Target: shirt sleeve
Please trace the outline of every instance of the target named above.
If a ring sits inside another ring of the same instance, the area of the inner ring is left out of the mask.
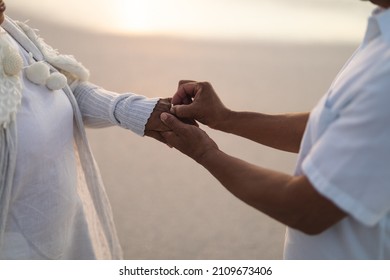
[[[80,109],[85,125],[89,127],[99,128],[117,125],[130,130],[139,135],[142,136],[144,135],[145,126],[159,99],[160,98],[149,98],[132,93],[120,94],[108,91],[89,82],[83,82],[74,87],[73,91]]]
[[[381,84],[358,89],[353,99],[337,112],[337,116],[326,129],[311,149],[309,153],[305,158],[302,165],[302,170],[317,190],[357,220],[368,226],[374,226],[390,209],[390,113],[389,106],[390,102],[389,83],[385,85]]]

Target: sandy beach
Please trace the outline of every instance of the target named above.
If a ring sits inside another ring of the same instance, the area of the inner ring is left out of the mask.
[[[119,128],[110,128],[99,130],[88,129],[90,143],[102,174],[114,213],[118,232],[126,259],[282,259],[285,227],[277,222],[241,202],[228,192],[200,166],[180,153],[150,138],[143,138]],[[117,36],[72,29],[30,18],[30,25],[39,29],[46,41],[63,53],[72,54],[92,71],[91,81],[107,89],[121,93],[129,91],[151,97],[170,97],[174,92],[180,79],[206,80],[211,82],[226,105],[232,109],[271,113],[309,111],[326,91],[332,80],[356,46],[352,45],[276,43],[268,42],[195,40],[163,37]],[[225,152],[261,166],[289,173],[293,173],[296,155],[280,152],[232,135],[224,134],[203,127]],[[8,14],[15,19],[26,20],[26,16],[10,10]]]

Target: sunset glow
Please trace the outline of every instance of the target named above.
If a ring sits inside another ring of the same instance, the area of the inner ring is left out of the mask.
[[[85,28],[97,31],[129,34],[162,35],[189,37],[243,39],[299,41],[333,41],[356,42],[361,38],[369,15],[374,6],[370,3],[350,0],[197,0],[112,0],[108,1],[96,0],[37,0],[33,1],[25,0],[13,0],[8,4],[9,10],[15,9],[42,18],[81,28]]]

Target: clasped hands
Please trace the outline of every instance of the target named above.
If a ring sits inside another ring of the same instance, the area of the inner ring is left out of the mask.
[[[230,110],[226,108],[217,95],[210,83],[206,82],[184,81],[180,81],[177,91],[172,98],[161,99],[156,106],[146,126],[145,134],[167,144],[169,146],[175,148],[200,163],[208,151],[218,150],[216,143],[197,125],[196,121],[215,129],[221,127],[228,118]]]

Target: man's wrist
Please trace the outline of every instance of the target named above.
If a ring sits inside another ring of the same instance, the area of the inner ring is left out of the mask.
[[[211,161],[215,159],[220,151],[217,147],[211,147],[207,148],[195,158],[194,159],[196,162],[205,167],[209,165],[211,162]]]
[[[234,111],[227,109],[221,112],[216,119],[216,121],[212,123],[210,123],[209,127],[213,129],[227,132],[229,129],[229,124],[234,117],[235,113]]]

